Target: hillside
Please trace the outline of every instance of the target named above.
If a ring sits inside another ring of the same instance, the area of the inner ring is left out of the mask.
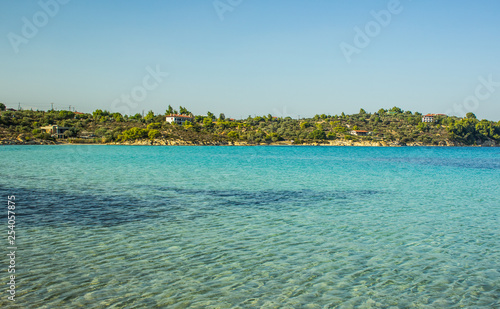
[[[493,146],[500,145],[500,122],[476,119],[475,114],[469,113],[466,118],[449,117],[444,115],[435,115],[432,122],[422,122],[422,114],[402,110],[396,107],[389,110],[381,109],[375,113],[368,113],[361,109],[359,113],[350,115],[319,115],[306,119],[278,118],[271,115],[252,117],[240,120],[226,119],[223,113],[216,117],[208,111],[207,116],[194,116],[184,108],[180,108],[182,114],[193,117],[181,125],[167,123],[165,116],[175,111],[170,106],[165,115],[156,115],[151,111],[144,117],[138,114],[132,116],[98,110],[91,114],[66,111],[13,111],[5,110],[0,112],[0,144],[40,144],[73,143],[188,145],[231,145],[289,144],[374,145],[399,145],[468,146],[472,145]],[[59,137],[43,132],[43,126],[56,125],[67,128],[64,133]]]

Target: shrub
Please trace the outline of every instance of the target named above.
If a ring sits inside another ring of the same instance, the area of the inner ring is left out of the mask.
[[[58,114],[57,118],[62,120],[63,119],[73,119],[75,115],[73,112],[64,110],[61,110]]]
[[[76,128],[73,127],[68,130],[64,132],[64,136],[67,137],[76,137],[78,132],[77,132]]]
[[[148,137],[148,133],[149,133],[147,129],[137,128],[139,127],[134,127],[130,129],[125,131],[119,136],[121,140],[125,141],[126,140],[134,140]]]
[[[35,136],[37,138],[44,140],[54,140],[54,138],[48,133],[44,133],[46,132],[42,133],[41,133]]]
[[[147,129],[150,130],[160,129],[161,127],[161,123],[152,123],[147,125]]]
[[[239,137],[239,136],[238,132],[232,131],[230,131],[227,135],[228,138],[233,139],[238,139]]]
[[[334,128],[334,131],[338,133],[343,133],[348,131],[348,129],[346,127],[338,126]]]
[[[309,138],[312,139],[322,140],[326,139],[326,135],[324,131],[320,130],[315,130],[309,134]]]
[[[161,135],[159,131],[154,129],[153,130],[149,130],[148,135],[148,137],[152,140],[156,139],[155,138],[160,136]]]
[[[329,134],[328,132],[327,138],[330,140],[335,140],[336,138],[336,134],[332,132],[330,132]]]

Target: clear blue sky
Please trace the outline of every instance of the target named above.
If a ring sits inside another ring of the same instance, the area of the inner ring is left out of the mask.
[[[469,1],[420,1],[400,0],[399,13],[390,13],[391,22],[376,29],[376,20],[370,11],[388,10],[389,1],[369,0],[351,1],[243,0],[231,10],[218,15],[212,0],[127,1],[91,1],[73,0],[60,5],[57,12],[50,17],[36,1],[0,1],[0,101],[8,106],[48,110],[53,102],[56,109],[67,109],[70,105],[83,112],[90,112],[98,108],[132,114],[150,110],[163,114],[169,104],[176,108],[181,104],[196,114],[221,113],[237,118],[270,113],[277,116],[307,117],[319,113],[334,114],[358,112],[361,107],[370,112],[395,106],[425,113],[447,113],[462,116],[464,112],[472,111],[480,118],[500,121],[500,86],[482,87],[479,78],[500,82],[500,39],[500,4],[499,0]],[[22,43],[13,43],[13,37],[23,37],[23,16],[32,23],[35,18],[40,26],[37,33]],[[369,46],[356,47],[354,27],[364,29],[367,24],[372,26]],[[149,74],[148,68],[170,74],[158,80],[147,78],[147,91],[143,86],[143,78]],[[341,48],[342,42],[359,49],[348,62]],[[129,95],[134,91],[136,100],[125,104],[121,94]],[[228,0],[220,0],[228,6]]]

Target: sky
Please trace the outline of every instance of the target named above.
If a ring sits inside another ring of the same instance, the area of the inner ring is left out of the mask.
[[[496,0],[473,1],[387,0],[332,1],[264,0],[158,0],[140,1],[54,0],[24,1],[2,0],[0,4],[0,99],[7,107],[39,110],[58,109],[74,109],[81,112],[91,112],[96,109],[132,114],[152,111],[162,115],[170,104],[175,108],[183,106],[195,114],[205,115],[208,111],[234,118],[271,114],[280,117],[311,117],[317,114],[358,113],[361,107],[370,113],[397,106],[405,110],[463,116],[469,111],[481,118],[500,121],[500,41],[497,34],[500,29],[500,2]]]

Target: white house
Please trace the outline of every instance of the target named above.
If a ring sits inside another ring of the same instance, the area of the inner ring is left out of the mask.
[[[360,136],[367,136],[369,132],[368,131],[360,130],[353,130],[349,133],[351,133],[351,135]]]
[[[427,114],[422,117],[422,122],[434,122],[434,117],[437,116],[447,116],[444,114]]]
[[[179,125],[183,125],[186,121],[191,121],[191,123],[194,119],[193,117],[185,115],[171,114],[173,115],[170,115],[166,116],[166,121],[170,123],[175,123]]]
[[[424,115],[422,118],[422,122],[434,122],[434,116],[436,115],[432,114],[426,114],[428,115]]]

